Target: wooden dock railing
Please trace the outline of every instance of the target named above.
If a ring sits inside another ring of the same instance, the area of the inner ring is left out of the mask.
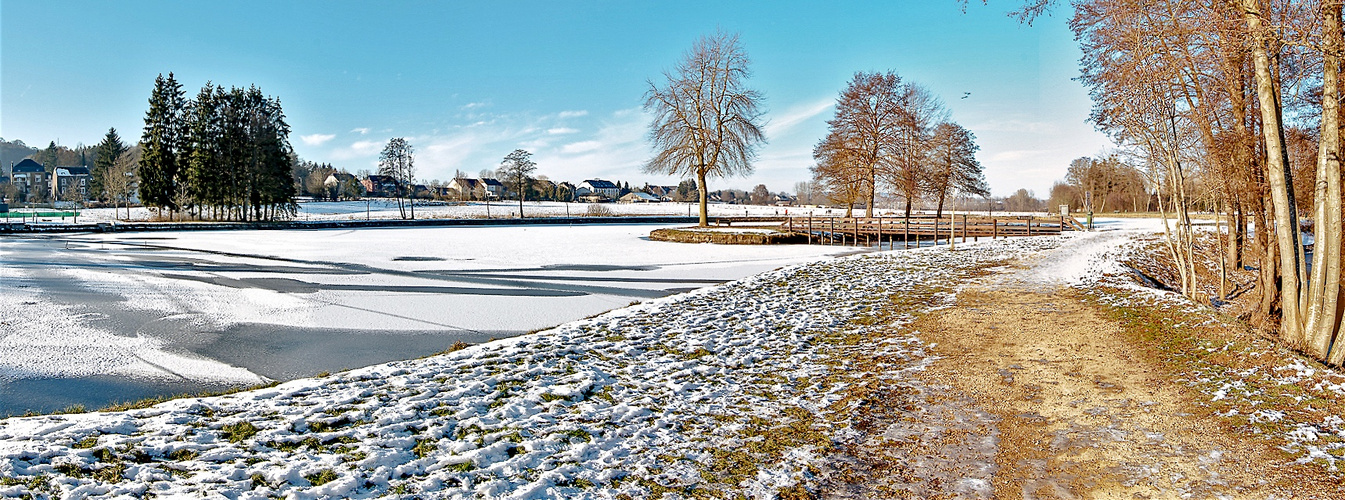
[[[945,240],[957,238],[964,242],[968,239],[1057,235],[1064,231],[1082,230],[1083,226],[1071,216],[1042,217],[1034,216],[985,216],[958,214],[941,217],[926,215],[862,217],[826,217],[808,216],[787,218],[779,228],[783,231],[806,234],[808,243],[837,244],[875,244],[903,242],[907,247],[922,240]]]

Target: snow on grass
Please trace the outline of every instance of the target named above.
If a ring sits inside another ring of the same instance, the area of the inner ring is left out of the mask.
[[[126,412],[10,418],[0,424],[0,495],[47,494],[62,496],[219,495],[233,498],[294,497],[363,497],[405,492],[455,498],[607,498],[623,493],[638,497],[718,491],[767,498],[810,481],[833,435],[846,427],[844,389],[877,374],[851,373],[839,352],[852,348],[885,353],[894,363],[881,371],[889,377],[923,366],[924,350],[911,334],[868,343],[866,332],[877,322],[902,321],[931,304],[923,299],[892,310],[904,298],[952,288],[981,268],[1027,252],[1025,240],[1002,240],[952,252],[937,248],[845,258],[784,268],[735,282],[649,302],[541,332],[420,359],[386,364],[221,397],[184,399]]]

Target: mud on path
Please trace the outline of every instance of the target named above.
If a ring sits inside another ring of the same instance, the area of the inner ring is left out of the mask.
[[[986,448],[964,435],[944,439],[933,448],[939,455],[955,449],[979,453],[987,463],[978,468],[989,484],[974,490],[939,488],[953,496],[1009,498],[1231,498],[1304,497],[1320,491],[1292,471],[1273,467],[1272,450],[1256,442],[1225,434],[1215,423],[1199,415],[1183,385],[1168,382],[1162,367],[1145,355],[1143,349],[1129,343],[1117,324],[1101,316],[1072,291],[1001,289],[966,289],[958,294],[956,306],[928,313],[910,325],[939,358],[918,375],[945,409],[941,413],[960,415],[966,429],[987,426],[981,431],[993,444]],[[946,471],[948,479],[968,477],[968,462]]]

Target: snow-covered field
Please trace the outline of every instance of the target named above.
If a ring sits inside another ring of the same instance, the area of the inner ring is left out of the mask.
[[[784,266],[858,250],[852,247],[794,246],[725,247],[648,241],[647,234],[658,225],[577,225],[324,230],[119,233],[0,238],[0,283],[7,307],[0,309],[0,415],[28,410],[51,411],[76,403],[96,407],[114,401],[295,378],[439,352],[459,341],[476,343],[545,328],[631,304],[744,277]]]
[[[1107,233],[989,241],[960,245],[958,253],[936,248],[871,254],[791,266],[723,285],[650,301],[538,333],[496,341],[429,358],[384,364],[223,397],[177,400],[146,409],[115,413],[16,418],[0,421],[0,474],[13,478],[0,494],[51,493],[68,496],[217,495],[233,498],[294,497],[365,497],[401,493],[453,498],[610,498],[623,493],[636,497],[654,497],[698,488],[768,498],[814,476],[821,458],[814,436],[844,432],[826,417],[836,408],[846,387],[873,375],[850,373],[835,352],[853,333],[864,332],[893,297],[955,289],[976,271],[1059,246],[1041,257],[1045,266],[1084,253],[1100,255],[1124,243],[1120,238],[1093,244]],[[926,354],[914,333],[865,348],[890,352],[904,364],[886,367],[883,376],[900,378],[904,370],[920,370]]]

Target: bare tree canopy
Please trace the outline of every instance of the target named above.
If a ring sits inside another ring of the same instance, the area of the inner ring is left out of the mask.
[[[965,194],[984,197],[989,195],[989,189],[985,180],[981,165],[975,155],[979,148],[975,141],[975,136],[970,131],[955,123],[943,122],[936,127],[930,142],[931,146],[928,175],[928,190],[937,200],[937,216],[941,217],[947,195]]]
[[[678,63],[674,70],[663,72],[666,82],[661,86],[651,80],[643,108],[653,114],[649,137],[658,153],[644,167],[645,172],[695,178],[700,195],[700,225],[707,224],[707,177],[722,177],[751,174],[757,149],[765,140],[761,124],[763,94],[744,85],[750,74],[749,59],[736,34],[717,32],[700,38]]]
[[[396,197],[402,218],[408,218],[406,208],[403,198],[406,194],[414,195],[414,149],[405,138],[392,138],[380,154],[379,161],[379,174],[390,177],[397,183]],[[410,218],[414,219],[414,200],[411,204]]]
[[[515,192],[519,202],[519,217],[523,219],[523,202],[526,197],[526,193],[531,186],[531,176],[536,170],[536,163],[531,160],[531,153],[522,149],[517,149],[505,156],[498,170],[498,174],[504,181],[506,189],[510,190]]]
[[[1283,342],[1333,366],[1345,364],[1345,337],[1341,332],[1342,245],[1345,241],[1341,178],[1340,56],[1345,40],[1339,0],[1226,0],[1215,2],[1143,2],[1108,0],[1071,1],[1074,12],[1070,25],[1083,51],[1081,80],[1089,89],[1094,105],[1091,121],[1123,147],[1122,151],[1145,169],[1155,204],[1164,217],[1173,214],[1178,224],[1164,238],[1180,275],[1182,293],[1197,300],[1195,240],[1188,211],[1197,206],[1227,216],[1229,231],[1221,232],[1218,300],[1228,296],[1228,269],[1244,265],[1244,239],[1249,241],[1258,272],[1259,307],[1253,321],[1277,327]],[[1074,175],[1071,184],[1095,194],[1094,203],[1108,203],[1108,186],[1099,186],[1093,176]],[[1023,0],[1022,11],[1031,19],[1061,2],[1050,0]],[[1301,234],[1309,229],[1314,235],[1313,251],[1308,255]],[[1067,197],[1070,189],[1062,188],[1056,194]]]
[[[835,116],[828,121],[829,133],[813,150],[817,166],[813,171],[816,180],[833,188],[831,193],[850,204],[863,201],[872,214],[879,189],[884,186],[893,186],[905,202],[907,215],[928,186],[931,138],[935,124],[946,120],[947,113],[940,100],[922,86],[902,80],[894,71],[883,73],[857,72],[838,97]]]

